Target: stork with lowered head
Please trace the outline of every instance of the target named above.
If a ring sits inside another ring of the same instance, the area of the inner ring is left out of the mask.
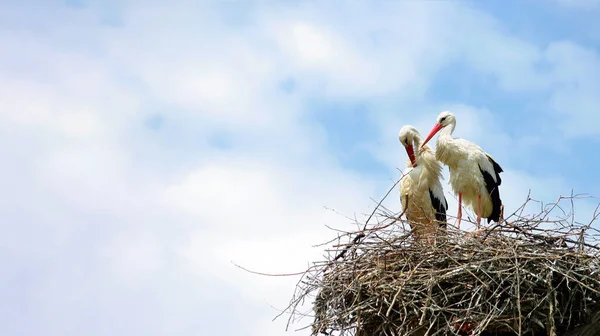
[[[405,214],[415,234],[417,240],[424,236],[430,244],[440,228],[445,230],[446,224],[446,211],[448,207],[440,180],[442,168],[430,147],[423,144],[422,137],[416,128],[410,125],[406,125],[399,131],[399,140],[405,148],[409,158],[406,166],[411,170],[400,180],[400,196],[403,209],[401,216]]]

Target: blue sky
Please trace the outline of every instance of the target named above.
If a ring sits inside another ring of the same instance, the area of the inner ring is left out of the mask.
[[[284,2],[222,1],[70,1],[0,2],[0,171],[1,192],[0,283],[0,334],[5,335],[308,335],[307,331],[284,333],[285,319],[270,321],[289,301],[297,278],[266,278],[247,274],[234,267],[230,261],[264,272],[296,272],[322,256],[323,250],[313,246],[334,237],[326,225],[350,230],[354,225],[324,206],[353,217],[368,212],[399,175],[407,157],[396,136],[403,125],[412,124],[425,136],[440,111],[449,110],[457,114],[456,136],[474,141],[495,157],[505,170],[501,192],[508,212],[519,206],[531,188],[533,198],[548,202],[572,191],[597,195],[600,183],[596,176],[600,138],[600,21],[600,4],[597,0],[513,1]],[[579,201],[577,219],[587,221],[596,202]],[[443,182],[453,216],[457,209],[448,184]],[[391,196],[386,206],[399,211],[399,199]]]

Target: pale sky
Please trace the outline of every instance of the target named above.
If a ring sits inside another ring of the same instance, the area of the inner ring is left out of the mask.
[[[298,278],[270,278],[244,273],[232,261],[259,272],[284,273],[301,271],[322,256],[326,247],[312,247],[336,236],[326,225],[350,231],[355,226],[346,218],[326,209],[361,218],[399,177],[407,158],[397,136],[402,125],[412,124],[426,136],[440,111],[450,110],[458,117],[455,135],[475,142],[495,157],[505,170],[500,192],[509,213],[521,204],[530,189],[533,197],[546,203],[572,191],[600,196],[596,166],[600,161],[600,1],[463,1],[159,1],[153,0],[65,1],[0,1],[0,205],[4,219],[0,223],[0,334],[8,336],[157,335],[309,335],[309,330],[284,332],[286,317],[271,321],[288,303]],[[577,217],[586,222],[597,201],[583,200]],[[443,184],[450,205],[449,216],[456,215],[456,204],[446,178]],[[397,212],[401,207],[395,192],[386,204]],[[306,319],[292,326],[292,331],[311,322]]]

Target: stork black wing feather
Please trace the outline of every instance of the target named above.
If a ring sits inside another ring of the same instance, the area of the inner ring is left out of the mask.
[[[444,195],[442,200],[436,197],[431,189],[429,189],[430,200],[431,200],[432,205],[436,212],[435,214],[436,220],[440,222],[440,226],[445,227],[447,218],[446,214],[447,206],[447,202]]]
[[[501,184],[501,179],[499,174],[503,171],[499,164],[488,155],[487,156],[493,167],[494,171],[495,178],[488,172],[484,170],[479,165],[480,172],[481,172],[485,182],[486,188],[490,196],[492,203],[492,212],[487,219],[489,224],[492,220],[498,222],[500,218],[501,209],[502,203],[499,192],[499,187]]]

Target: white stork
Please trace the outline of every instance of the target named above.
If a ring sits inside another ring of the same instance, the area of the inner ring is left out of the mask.
[[[436,158],[449,167],[451,184],[454,192],[458,194],[458,207],[457,224],[459,229],[462,215],[462,200],[477,213],[477,229],[479,230],[481,218],[487,218],[488,223],[500,220],[503,205],[499,193],[499,187],[501,183],[500,173],[503,171],[499,164],[487,153],[480,147],[466,140],[451,137],[456,125],[455,115],[445,110],[437,116],[437,121],[423,144],[424,146],[436,133],[440,132],[436,146]]]
[[[399,131],[399,140],[405,148],[409,157],[407,167],[412,170],[400,180],[400,196],[403,209],[401,216],[405,213],[411,227],[415,230],[415,238],[425,234],[429,243],[437,232],[438,227],[445,228],[446,224],[446,211],[448,206],[440,181],[442,168],[440,162],[437,161],[433,152],[427,145],[421,147],[422,141],[420,134],[414,126],[406,125]],[[415,148],[418,152],[415,155]]]

